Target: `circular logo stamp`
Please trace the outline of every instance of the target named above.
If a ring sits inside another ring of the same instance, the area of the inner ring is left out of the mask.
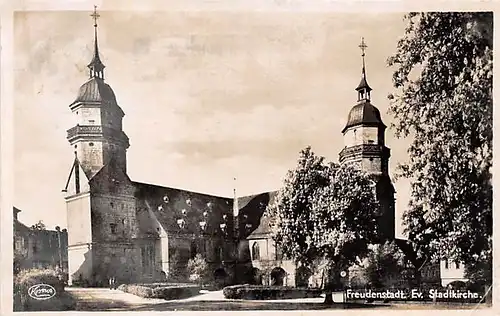
[[[56,291],[54,287],[50,285],[46,284],[38,284],[31,286],[28,290],[28,295],[32,298],[38,300],[46,300],[51,298],[55,296],[56,295]]]

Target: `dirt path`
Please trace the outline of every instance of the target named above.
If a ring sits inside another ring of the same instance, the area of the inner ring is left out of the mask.
[[[162,311],[167,310],[171,311],[180,310],[255,310],[271,309],[273,310],[318,309],[322,309],[326,307],[321,304],[324,298],[317,298],[286,300],[258,301],[229,300],[224,298],[222,291],[205,291],[195,296],[183,299],[175,300],[151,299],[143,298],[117,290],[111,290],[104,288],[68,288],[66,289],[76,300],[76,310],[84,311],[130,311],[139,310]]]
[[[221,291],[217,291],[203,292],[198,295],[191,297],[177,300],[149,299],[143,298],[117,290],[111,290],[104,288],[67,288],[66,291],[76,299],[76,310],[83,311],[207,311],[230,310],[313,310],[336,309],[423,309],[472,309],[477,308],[473,305],[456,305],[452,306],[446,305],[422,304],[348,304],[338,303],[330,306],[322,304],[323,298],[315,298],[259,301],[241,300],[233,300],[225,299]],[[333,296],[336,302],[341,301],[340,292]],[[485,305],[478,308],[487,308]]]
[[[111,311],[128,310],[166,302],[165,300],[155,299],[149,299],[143,298],[117,290],[112,290],[104,288],[66,288],[66,291],[74,297],[76,301],[76,310],[83,310],[87,311],[100,310],[107,310]]]

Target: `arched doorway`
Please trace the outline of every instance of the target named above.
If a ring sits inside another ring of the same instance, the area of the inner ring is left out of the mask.
[[[310,269],[306,267],[302,266],[296,269],[295,279],[296,287],[308,287],[309,285],[309,278],[310,278],[312,274]]]
[[[262,273],[258,268],[254,267],[246,267],[242,276],[243,276],[242,281],[245,283],[255,285],[261,285],[262,283]]]
[[[219,268],[215,270],[213,274],[214,280],[216,284],[218,287],[223,286],[224,286],[226,281],[227,275],[226,271],[222,268]]]
[[[271,278],[271,285],[276,286],[282,286],[284,285],[284,281],[286,274],[285,270],[279,267],[275,267],[271,272],[270,276]]]

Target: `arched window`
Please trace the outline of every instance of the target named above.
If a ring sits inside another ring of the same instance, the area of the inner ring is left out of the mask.
[[[252,260],[260,260],[260,251],[258,242],[254,242],[252,246]]]

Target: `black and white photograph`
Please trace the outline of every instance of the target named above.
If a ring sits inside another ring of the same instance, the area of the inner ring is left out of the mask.
[[[2,145],[2,152],[12,151],[12,206],[12,239],[12,312],[96,311],[223,311],[450,310],[491,311],[495,294],[493,282],[493,98],[494,14],[490,6],[483,10],[401,11],[359,10],[301,10],[290,1],[286,9],[185,9],[110,9],[103,1],[76,9],[14,11],[12,19],[12,149]]]

